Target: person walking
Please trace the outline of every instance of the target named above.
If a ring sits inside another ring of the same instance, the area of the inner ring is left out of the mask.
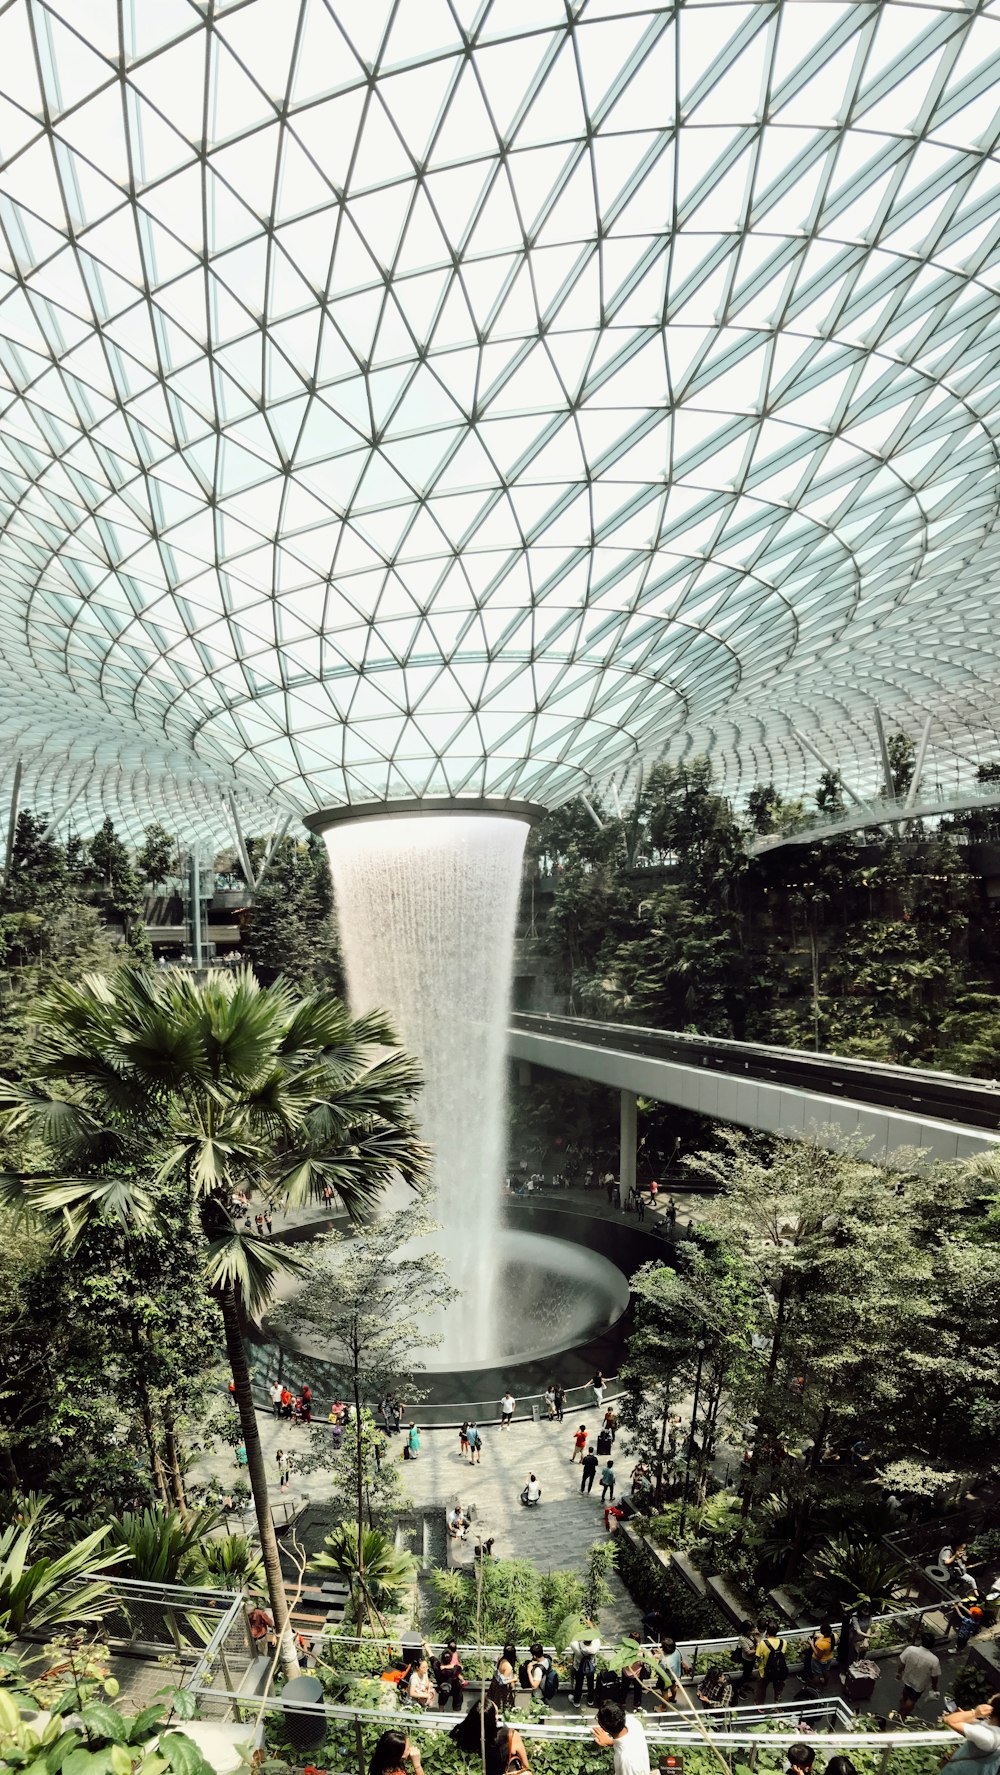
[[[586,1685],[588,1704],[593,1705],[595,1697],[595,1683],[597,1668],[597,1657],[601,1648],[601,1642],[593,1627],[593,1623],[588,1620],[584,1622],[582,1631],[579,1637],[570,1642],[568,1649],[573,1677],[572,1703],[577,1706],[581,1704],[584,1686]]]
[[[501,1422],[500,1427],[502,1431],[508,1429],[516,1409],[516,1401],[508,1389],[500,1401]]]
[[[462,1666],[455,1641],[451,1640],[447,1644],[441,1657],[436,1664],[436,1673],[438,1684],[438,1697],[439,1707],[443,1710],[450,1700],[453,1712],[461,1711],[463,1694],[466,1686]]]
[[[672,1233],[675,1227],[677,1218],[677,1209],[675,1201],[672,1194],[668,1194],[665,1212],[669,1230]]]
[[[661,1640],[660,1655],[653,1660],[660,1673],[660,1679],[658,1686],[664,1692],[667,1702],[672,1705],[676,1702],[678,1686],[684,1675],[689,1673],[674,1639],[667,1637]]]
[[[651,1764],[648,1744],[642,1723],[635,1715],[627,1716],[623,1707],[618,1701],[604,1701],[598,1709],[592,1735],[599,1748],[612,1749],[614,1761],[614,1775],[650,1775]]]
[[[608,1459],[601,1473],[601,1482],[602,1490],[601,1501],[603,1505],[610,1498],[613,1502],[615,1487],[615,1477],[613,1461]]]
[[[406,1446],[408,1450],[410,1461],[414,1460],[418,1458],[420,1451],[420,1435],[418,1426],[415,1423],[410,1426]]]
[[[593,1488],[594,1479],[599,1465],[598,1458],[592,1449],[588,1450],[582,1461],[583,1472],[580,1487],[581,1495],[585,1491],[589,1493]]]
[[[555,1408],[557,1421],[561,1423],[563,1421],[565,1408],[565,1390],[560,1382],[556,1381],[554,1388]]]
[[[503,1648],[494,1668],[489,1684],[488,1698],[502,1716],[513,1710],[516,1700],[518,1676],[516,1647],[509,1641]]]
[[[617,1433],[618,1424],[617,1415],[613,1406],[609,1405],[605,1413],[602,1428],[609,1433],[613,1441]]]
[[[806,1683],[812,1682],[824,1688],[834,1668],[836,1642],[831,1625],[828,1621],[823,1621],[813,1633],[808,1643],[804,1660],[803,1676]]]
[[[757,1647],[757,1677],[754,1702],[759,1705],[766,1703],[770,1689],[775,1701],[780,1701],[783,1688],[788,1676],[787,1643],[779,1634],[777,1624],[773,1619],[764,1623],[764,1630]]]
[[[605,1381],[601,1371],[597,1370],[591,1379],[590,1383],[598,1409],[602,1406]]]
[[[736,1692],[738,1697],[749,1686],[754,1677],[757,1659],[758,1639],[757,1629],[749,1618],[740,1622],[737,1649],[742,1669]]]
[[[265,1209],[264,1214],[264,1220],[267,1236],[272,1235],[273,1225],[272,1215],[269,1209]]]
[[[902,1718],[909,1718],[924,1695],[929,1692],[938,1695],[941,1672],[941,1666],[934,1650],[936,1641],[933,1633],[927,1630],[920,1635],[920,1644],[909,1644],[900,1655],[896,1674],[902,1685],[899,1711]]]
[[[470,1423],[468,1429],[468,1443],[470,1464],[481,1465],[482,1439],[476,1423]]]
[[[587,1448],[588,1432],[585,1424],[580,1424],[578,1431],[574,1433],[574,1449],[571,1458],[571,1465],[578,1460],[583,1460]]]
[[[469,1423],[466,1419],[460,1426],[459,1430],[460,1450],[460,1456],[464,1458],[468,1456],[469,1450],[469,1441],[468,1437],[469,1427]]]

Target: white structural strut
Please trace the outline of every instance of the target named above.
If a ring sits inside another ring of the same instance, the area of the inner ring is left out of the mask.
[[[918,1116],[856,1100],[673,1061],[514,1027],[509,1032],[509,1052],[513,1058],[606,1085],[622,1093],[633,1093],[680,1106],[707,1117],[790,1137],[815,1138],[832,1149],[846,1137],[866,1136],[868,1158],[886,1164],[900,1149],[922,1149],[931,1159],[953,1160],[1000,1148],[1000,1133]]]

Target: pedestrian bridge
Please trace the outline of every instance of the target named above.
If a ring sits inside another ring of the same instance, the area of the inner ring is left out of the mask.
[[[634,1178],[635,1098],[639,1095],[675,1105],[705,1116],[778,1134],[816,1137],[832,1147],[843,1136],[865,1135],[869,1156],[881,1164],[901,1148],[919,1148],[935,1159],[956,1159],[1000,1147],[1000,1085],[944,1073],[829,1055],[570,1017],[512,1013],[508,1048],[514,1059],[601,1083],[622,1093],[622,1180]]]

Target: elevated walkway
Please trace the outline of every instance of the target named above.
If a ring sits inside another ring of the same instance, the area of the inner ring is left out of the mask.
[[[901,1148],[921,1148],[933,1159],[956,1160],[1000,1146],[1000,1085],[948,1074],[841,1057],[568,1017],[514,1012],[510,1019],[509,1051],[513,1058],[608,1086],[622,1093],[622,1182],[626,1191],[634,1177],[634,1099],[639,1095],[670,1103],[708,1117],[791,1137],[813,1135],[832,1147],[844,1136],[864,1135],[869,1157],[882,1164]]]

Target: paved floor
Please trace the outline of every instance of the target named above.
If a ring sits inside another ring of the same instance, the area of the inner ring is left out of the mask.
[[[605,1536],[599,1482],[590,1495],[580,1495],[581,1466],[571,1463],[573,1430],[583,1421],[596,1433],[602,1414],[595,1407],[590,1413],[559,1423],[516,1421],[504,1432],[494,1425],[484,1428],[481,1462],[473,1467],[460,1455],[457,1433],[444,1430],[424,1431],[419,1458],[402,1464],[403,1486],[417,1506],[438,1505],[443,1511],[456,1501],[473,1508],[475,1535],[494,1536],[496,1555],[530,1559],[539,1570],[585,1570],[590,1545]],[[294,1471],[294,1452],[305,1451],[307,1436],[327,1436],[322,1428],[311,1432],[260,1413],[258,1417],[270,1479],[275,1473],[277,1448],[293,1450],[293,1471],[286,1502],[291,1506],[322,1498],[330,1492],[321,1472],[303,1473]],[[636,1626],[635,1610],[618,1579],[612,1579],[616,1602],[602,1614],[601,1630],[608,1639]],[[211,1475],[227,1487],[240,1476],[229,1449],[199,1462],[194,1477],[202,1482]],[[533,1470],[542,1484],[542,1504],[530,1510],[519,1503],[519,1493]],[[626,1485],[633,1462],[620,1435],[612,1458]],[[456,1548],[458,1559],[472,1564],[472,1539]],[[390,1440],[391,1458],[401,1459],[401,1436]],[[284,1500],[273,1484],[274,1502],[279,1511]]]

